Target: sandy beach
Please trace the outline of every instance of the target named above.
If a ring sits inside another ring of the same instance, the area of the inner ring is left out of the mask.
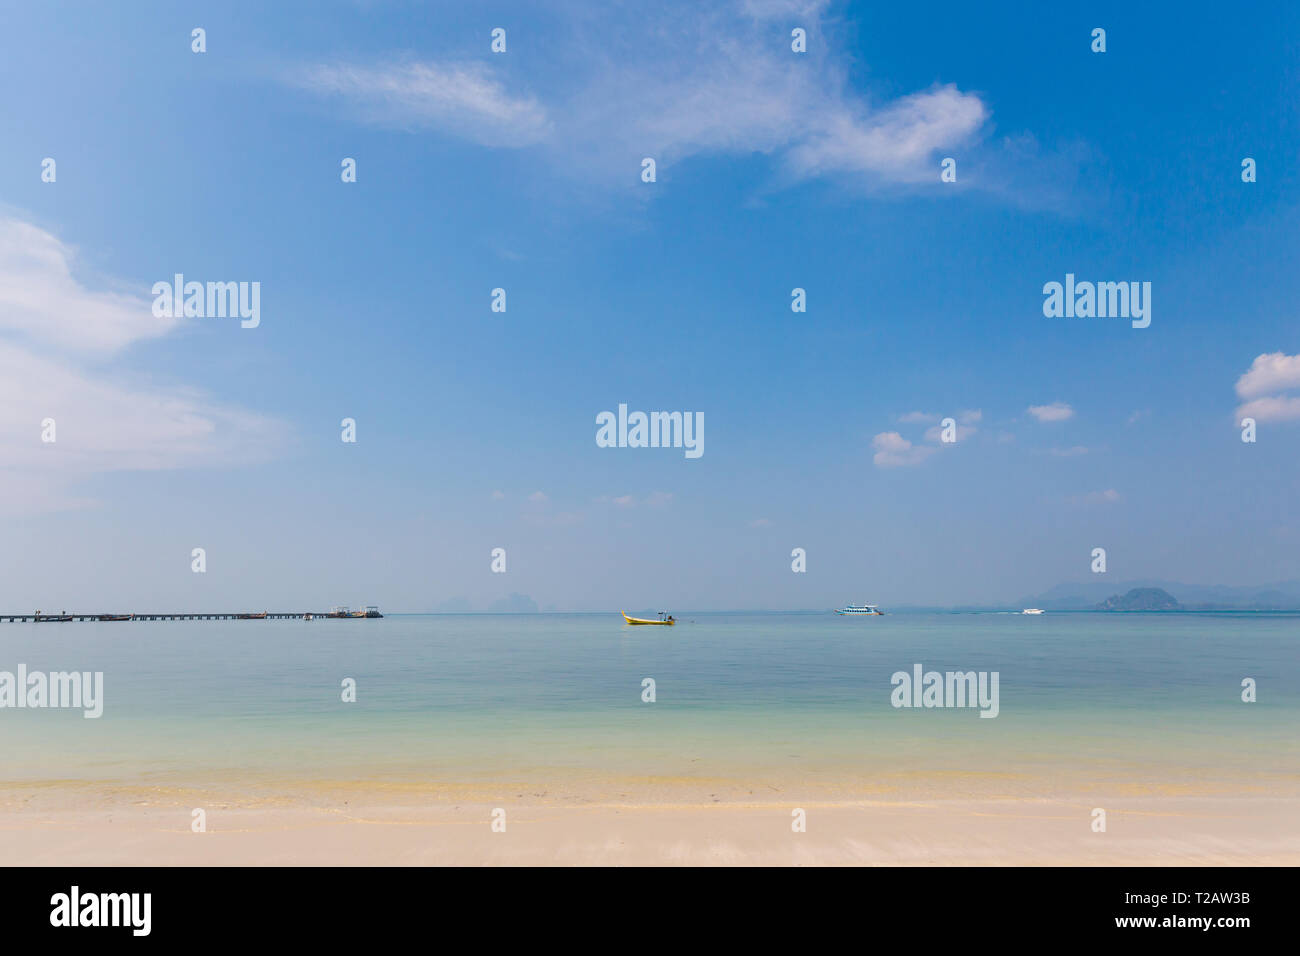
[[[990,865],[1295,865],[1300,863],[1300,799],[1293,795],[1219,796],[1164,794],[1084,794],[1036,799],[1023,797],[879,798],[791,801],[745,798],[723,788],[655,785],[622,800],[587,800],[573,791],[557,794],[536,789],[335,783],[235,799],[210,790],[134,787],[45,786],[6,790],[0,812],[0,855],[7,863],[41,865],[874,865],[907,866]],[[1092,832],[1093,808],[1107,808],[1106,832]],[[206,832],[191,831],[192,811],[200,806],[206,813]],[[796,807],[806,812],[806,833],[791,830]],[[505,810],[505,832],[493,832],[495,809]]]

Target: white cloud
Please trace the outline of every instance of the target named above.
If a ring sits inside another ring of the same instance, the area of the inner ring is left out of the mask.
[[[369,121],[385,125],[412,126],[438,128],[486,146],[519,147],[540,143],[550,135],[553,126],[544,107],[533,96],[511,96],[488,67],[476,62],[441,64],[427,61],[366,66],[346,64],[318,64],[288,74],[289,83],[323,94],[334,94],[352,104]]]
[[[1239,406],[1236,412],[1237,421],[1247,417],[1252,418],[1259,422],[1279,422],[1300,420],[1300,397],[1288,396],[1272,396],[1257,399]]]
[[[1074,416],[1074,411],[1070,405],[1058,401],[1049,405],[1031,406],[1027,410],[1035,419],[1041,423],[1055,422],[1067,420]]]
[[[1054,448],[1049,451],[1049,454],[1056,457],[1075,457],[1087,454],[1089,449],[1084,446],[1073,446],[1068,448]]]
[[[761,517],[751,520],[749,523],[749,527],[754,528],[764,528],[772,526],[772,521],[765,517]]]
[[[954,148],[970,140],[989,118],[989,110],[976,95],[963,93],[951,84],[928,91],[910,94],[880,110],[870,111],[862,103],[837,103],[814,116],[814,131],[791,146],[787,161],[798,174],[805,177],[839,173],[866,173],[897,182],[917,182],[937,176],[931,158],[938,150]]]
[[[982,421],[982,410],[975,409],[973,410],[965,410],[960,413],[958,417],[959,421],[965,424],[972,424]]]
[[[916,446],[896,432],[885,432],[875,435],[871,444],[877,450],[872,460],[876,466],[884,468],[909,466],[921,463],[936,451],[934,447]]]
[[[112,356],[132,342],[154,338],[178,327],[174,320],[153,318],[149,299],[128,294],[92,290],[72,275],[74,260],[70,248],[52,234],[30,224],[11,219],[0,221],[0,449],[0,509],[20,515],[93,505],[75,487],[96,474],[239,464],[271,458],[289,437],[284,425],[257,413],[218,402],[196,389],[149,385],[113,363]],[[45,419],[54,419],[55,442],[42,441]]]
[[[52,234],[29,223],[7,218],[0,220],[0,332],[14,333],[26,343],[86,353],[111,353],[135,341],[164,335],[176,328],[179,321],[170,317],[159,318],[152,314],[152,299],[145,296],[106,291],[91,291],[72,274],[76,253]]]
[[[942,416],[938,414],[914,411],[899,416],[898,421],[904,424],[926,424],[939,421]]]
[[[540,490],[532,492],[528,497],[529,502],[542,503],[548,501],[548,496]]]
[[[1247,372],[1240,377],[1236,384],[1236,392],[1241,399],[1253,398],[1294,388],[1300,388],[1300,354],[1290,356],[1280,352],[1261,354],[1255,358]]]
[[[98,372],[93,374],[73,368],[63,361],[53,361],[0,341],[0,445],[6,449],[5,465],[55,469],[58,473],[74,475],[114,471],[157,470],[219,463],[230,456],[241,458],[260,441],[264,446],[278,439],[269,421],[257,414],[214,404],[193,390],[143,388]],[[54,418],[57,441],[50,443],[41,442],[41,421]]]
[[[1300,397],[1280,394],[1288,389],[1300,388],[1300,355],[1290,356],[1280,352],[1257,355],[1248,371],[1237,380],[1236,391],[1241,399],[1250,399],[1236,409],[1237,422],[1249,416],[1259,422],[1280,422],[1300,419]]]
[[[547,46],[548,62],[527,75],[538,96],[507,90],[513,64],[505,57],[493,57],[490,66],[469,58],[374,64],[320,64],[291,72],[290,84],[351,103],[369,121],[399,126],[435,128],[488,146],[542,146],[560,166],[585,180],[638,185],[642,157],[654,157],[660,171],[691,156],[723,153],[737,155],[770,154],[791,179],[840,175],[860,184],[937,182],[937,155],[970,143],[987,127],[991,111],[978,96],[949,83],[877,103],[851,87],[821,29],[820,4],[754,0],[715,9],[692,3],[666,3],[636,10],[636,30],[628,31],[608,13],[571,18]],[[815,55],[792,55],[787,28],[775,32],[770,17],[788,20],[796,9]]]

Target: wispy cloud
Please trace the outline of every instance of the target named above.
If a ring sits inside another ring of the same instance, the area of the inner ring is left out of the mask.
[[[1070,405],[1059,401],[1049,405],[1031,406],[1027,410],[1039,423],[1048,423],[1068,420],[1074,415],[1074,411]]]
[[[130,344],[159,337],[179,327],[177,320],[153,316],[149,299],[128,293],[95,290],[74,275],[75,258],[70,247],[50,233],[25,221],[0,219],[0,446],[6,450],[0,466],[0,506],[10,513],[30,513],[86,506],[93,503],[77,494],[76,485],[95,474],[238,464],[270,458],[287,442],[287,428],[264,415],[222,403],[197,390],[180,387],[164,388],[143,382],[113,361]],[[53,420],[55,442],[42,441],[46,419]]]
[[[153,316],[150,300],[141,295],[117,291],[93,291],[72,275],[76,252],[51,233],[29,223],[10,218],[0,219],[0,332],[9,332],[26,343],[82,353],[112,353],[136,341],[163,336],[177,327],[178,319]]]
[[[287,73],[289,83],[321,94],[336,96],[349,103],[361,118],[377,124],[441,129],[486,146],[521,147],[543,142],[554,128],[545,108],[531,95],[511,95],[489,67],[480,63],[440,63],[424,61],[365,66],[342,63],[318,64]]]
[[[574,16],[563,33],[548,42],[548,63],[527,77],[538,93],[512,88],[509,54],[484,62],[471,56],[364,63],[320,63],[291,70],[285,77],[291,85],[348,103],[363,120],[409,128],[432,128],[488,146],[544,148],[562,167],[585,178],[632,184],[637,181],[642,157],[653,157],[661,170],[693,156],[770,154],[788,180],[838,176],[860,185],[938,182],[938,155],[976,142],[986,131],[992,112],[980,97],[949,82],[879,102],[852,87],[823,33],[821,3],[748,2],[716,7],[673,2],[637,10],[637,29],[631,34],[610,19],[614,13]],[[806,30],[815,55],[793,54],[786,21],[794,16]]]
[[[895,182],[917,182],[936,179],[936,167],[931,159],[940,149],[951,149],[968,141],[989,119],[989,110],[977,96],[963,92],[951,84],[911,94],[881,109],[871,110],[863,102],[841,102],[814,114],[815,127],[790,145],[787,161],[792,169],[803,178],[828,174],[863,174]]]

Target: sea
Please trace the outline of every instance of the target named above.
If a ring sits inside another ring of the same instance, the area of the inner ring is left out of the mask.
[[[399,785],[567,788],[574,794],[665,793],[682,786],[762,795],[804,785],[825,796],[1049,795],[1090,789],[1202,794],[1296,791],[1300,772],[1300,615],[1288,613],[901,613],[845,618],[828,613],[678,613],[675,627],[630,627],[614,614],[390,614],[382,619],[0,623],[0,670],[103,672],[103,716],[88,720],[76,709],[0,708],[0,787],[231,787],[259,793],[345,781]],[[981,717],[980,706],[899,706],[899,674],[912,675],[919,671],[997,674],[997,717]]]

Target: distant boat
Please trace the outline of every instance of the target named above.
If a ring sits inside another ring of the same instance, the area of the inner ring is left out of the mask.
[[[1043,609],[1033,608],[1027,608],[1022,611],[1022,614],[1027,615],[1040,615],[1044,613]]]
[[[97,616],[96,620],[103,622],[110,622],[129,621],[133,619],[134,614],[101,614]]]
[[[835,613],[842,615],[850,615],[857,616],[861,615],[870,616],[878,616],[883,614],[876,605],[851,605],[851,604],[839,609],[835,609]]]
[[[383,618],[377,606],[367,606],[362,610],[353,611],[347,606],[336,606],[325,616],[329,618],[342,619],[371,618]]]
[[[236,615],[236,619],[263,619],[267,618],[267,613],[266,611],[258,613],[244,613]]]
[[[664,612],[660,612],[659,619],[641,619],[628,616],[625,612],[621,612],[627,625],[652,625],[671,626],[675,625],[675,620],[671,615]]]
[[[72,615],[63,614],[57,615],[43,615],[38,611],[34,618],[34,622],[69,622],[73,620]]]
[[[309,613],[304,614],[302,620],[309,621],[313,620],[313,614]]]

